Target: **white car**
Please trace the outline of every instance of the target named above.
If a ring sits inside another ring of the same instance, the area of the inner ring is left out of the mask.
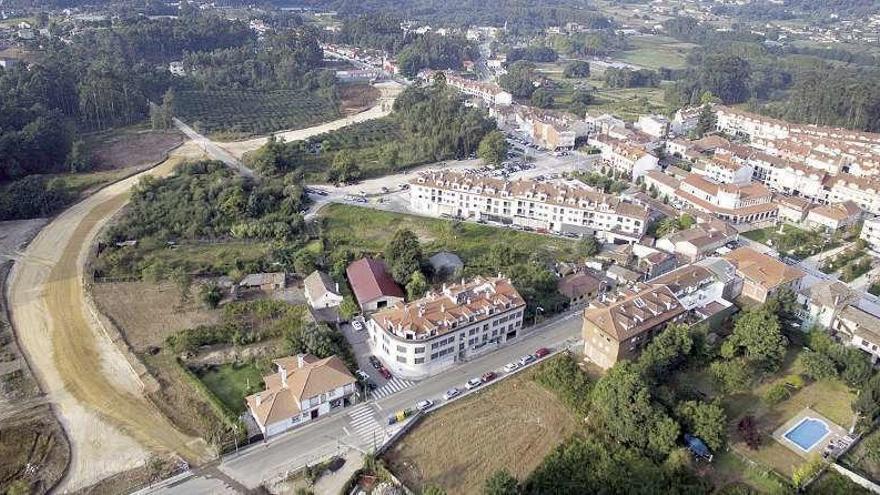
[[[519,362],[520,366],[524,366],[530,363],[535,360],[534,356],[530,355],[525,355],[520,358]]]
[[[352,320],[351,324],[353,328],[357,331],[361,331],[364,328],[362,323],[358,320]]]
[[[356,369],[356,375],[360,378],[364,380],[368,380],[369,379],[369,375],[367,373],[362,370],[358,369],[357,371]]]
[[[457,396],[460,394],[460,390],[457,388],[453,387],[445,392],[443,396],[445,400],[448,400]]]
[[[472,378],[466,382],[466,387],[468,390],[472,390],[478,387],[483,383],[481,379],[477,378]]]
[[[416,404],[416,408],[420,411],[425,411],[429,409],[434,405],[433,401],[429,400],[425,400],[421,401]]]
[[[520,367],[519,363],[513,362],[506,364],[503,368],[505,372],[512,372],[516,370]]]

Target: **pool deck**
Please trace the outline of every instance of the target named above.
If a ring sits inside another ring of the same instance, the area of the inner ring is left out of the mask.
[[[804,409],[787,421],[773,432],[772,437],[777,441],[802,457],[809,458],[821,454],[827,450],[835,457],[837,457],[836,453],[844,446],[848,447],[851,441],[846,430],[812,409],[808,408]],[[823,438],[806,451],[792,441],[785,437],[785,434],[802,422],[806,418],[817,419],[823,421],[829,429],[829,433]]]

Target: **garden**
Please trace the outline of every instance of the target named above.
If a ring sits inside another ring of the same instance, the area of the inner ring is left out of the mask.
[[[801,259],[841,246],[840,239],[827,239],[823,235],[786,224],[777,227],[767,227],[742,233],[743,237],[772,247],[785,256]]]

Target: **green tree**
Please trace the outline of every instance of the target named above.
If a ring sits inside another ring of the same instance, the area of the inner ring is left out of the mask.
[[[499,78],[499,82],[501,86],[515,97],[520,98],[530,98],[535,89],[534,83],[536,79],[534,65],[530,62],[519,60],[508,67],[508,72]]]
[[[384,252],[384,258],[387,265],[392,276],[399,284],[404,285],[409,281],[413,273],[420,270],[423,255],[420,244],[416,235],[409,229],[401,228],[396,231],[386,245]]]
[[[483,137],[479,144],[477,151],[477,155],[485,163],[494,167],[500,166],[507,156],[508,150],[508,143],[503,133],[497,130],[488,133]]]
[[[752,367],[742,357],[728,361],[722,360],[713,362],[709,368],[710,372],[721,390],[726,393],[733,393],[740,392],[747,389],[751,382],[752,378]]]
[[[73,142],[69,153],[66,162],[69,171],[74,173],[87,171],[91,169],[91,157],[83,141],[78,139]]]
[[[864,441],[863,446],[866,458],[875,463],[880,463],[880,434],[875,432],[869,435]]]
[[[777,316],[766,307],[762,306],[745,311],[736,321],[732,335],[725,341],[721,348],[721,355],[729,359],[742,354],[748,362],[771,371],[777,369],[781,363],[785,353],[785,339],[782,334]]]
[[[599,253],[600,248],[600,244],[595,236],[591,234],[584,234],[579,243],[579,247],[580,251],[583,255],[587,257],[592,257]]]
[[[676,415],[681,422],[685,431],[700,438],[714,451],[720,451],[727,443],[727,418],[723,408],[720,404],[697,401],[685,401],[678,404],[676,408]]]
[[[805,351],[800,356],[801,362],[803,366],[805,375],[815,380],[820,380],[833,378],[837,376],[837,370],[834,361],[829,357],[821,353],[809,351]]]
[[[502,468],[496,471],[484,482],[483,491],[484,495],[517,495],[517,480],[507,470]]]
[[[405,285],[408,300],[412,301],[420,298],[428,291],[428,284],[424,274],[419,270],[417,270],[412,273],[408,283]]]
[[[351,318],[360,313],[361,309],[355,301],[353,297],[354,296],[346,295],[340,304],[339,309],[339,314],[342,319],[346,321],[352,320]]]
[[[316,269],[317,259],[316,255],[308,249],[301,249],[294,254],[293,264],[294,270],[299,274],[305,276],[311,273]]]
[[[552,93],[548,90],[542,87],[537,89],[531,94],[530,98],[531,104],[539,108],[552,108],[555,102],[555,99]]]
[[[799,490],[803,489],[809,481],[813,479],[825,466],[825,462],[816,455],[794,469],[792,475],[792,484]]]
[[[706,134],[713,131],[715,129],[716,121],[716,115],[710,104],[704,104],[701,109],[699,114],[697,123],[694,132],[695,136],[701,138]]]
[[[31,492],[31,488],[28,482],[22,479],[16,479],[8,485],[6,491],[6,495],[29,495]]]
[[[664,377],[672,370],[685,361],[692,348],[694,343],[688,326],[683,324],[672,324],[657,335],[647,346],[637,362],[647,377],[658,379]]]
[[[219,287],[214,283],[209,283],[201,286],[200,292],[200,296],[203,303],[207,308],[216,309],[222,299],[222,293]]]
[[[590,76],[590,66],[589,62],[577,60],[566,65],[563,71],[563,76],[566,78],[586,78]]]
[[[332,167],[327,171],[328,181],[333,182],[344,182],[342,183],[355,182],[361,178],[362,173],[356,162],[355,158],[352,152],[348,150],[343,150],[338,152],[334,157]]]

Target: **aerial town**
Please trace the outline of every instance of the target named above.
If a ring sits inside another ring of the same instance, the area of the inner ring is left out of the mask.
[[[380,0],[359,5],[333,0],[265,3],[0,1],[0,494],[581,494],[585,493],[880,494],[880,7],[874,2],[813,3],[806,0],[461,2]]]

